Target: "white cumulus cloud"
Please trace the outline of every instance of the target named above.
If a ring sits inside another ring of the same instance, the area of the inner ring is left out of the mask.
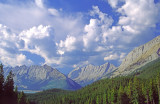
[[[7,4],[0,3],[0,23],[4,25],[0,25],[0,61],[7,65],[15,66],[14,65],[30,64],[34,63],[23,54],[23,51],[35,54],[44,58],[46,64],[52,65],[69,66],[78,66],[81,64],[85,65],[88,64],[100,63],[101,64],[107,61],[111,61],[116,60],[120,61],[124,58],[128,51],[132,49],[140,44],[142,44],[146,41],[146,37],[149,40],[155,36],[152,36],[157,23],[160,21],[160,4],[155,4],[153,0],[108,0],[108,2],[111,6],[118,17],[116,21],[111,16],[106,13],[102,12],[98,6],[93,6],[88,14],[80,13],[65,13],[65,10],[60,10],[53,8],[49,8],[44,4],[44,0],[33,0],[24,5],[23,3],[19,5]]]
[[[125,4],[121,7],[117,9],[119,10],[116,10],[123,15],[121,16],[120,16],[119,20],[119,24],[123,26],[124,28],[125,29],[131,32],[132,33],[136,33],[146,30],[146,28],[151,27],[155,27],[156,23],[159,22],[159,13],[157,5],[154,2],[154,0],[125,0]]]
[[[24,46],[25,44],[24,48],[21,49],[21,51],[26,51],[39,55],[43,58],[45,59],[45,63],[47,64],[58,63],[58,61],[56,57],[55,59],[56,53],[56,47],[54,39],[54,32],[52,27],[48,26],[39,25],[38,27],[33,27],[28,30],[25,30],[20,33],[20,36],[19,34],[20,39],[24,41]]]
[[[112,54],[106,57],[104,57],[104,60],[115,60],[119,58],[120,57],[116,54]]]
[[[105,13],[101,12],[98,7],[99,6],[93,6],[93,10],[91,12],[90,10],[90,15],[94,17],[97,16],[99,17],[97,18],[92,18],[90,19],[90,23],[84,27],[84,32],[87,34],[84,34],[83,38],[84,46],[86,49],[84,50],[89,49],[90,49],[90,48],[95,50],[102,42],[102,36],[105,31],[109,29],[109,28],[112,24],[113,23],[113,19]]]
[[[44,8],[43,1],[44,0],[35,0],[36,5],[41,8]]]
[[[67,36],[66,40],[64,41],[61,40],[59,44],[57,42],[57,46],[61,49],[58,50],[58,54],[59,54],[63,55],[66,51],[70,52],[76,49],[77,48],[76,45],[77,39],[75,37],[71,36]]]
[[[13,66],[27,64],[25,65],[29,65],[33,62],[29,59],[27,59],[25,55],[23,55],[20,51],[19,53],[19,48],[23,47],[24,45],[22,40],[20,40],[18,36],[16,35],[18,34],[13,33],[11,29],[8,28],[8,27],[1,24],[0,25],[0,41],[1,39],[0,44],[0,61],[5,65],[9,65]]]

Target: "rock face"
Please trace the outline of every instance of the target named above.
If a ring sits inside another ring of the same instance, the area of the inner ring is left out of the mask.
[[[138,68],[145,65],[146,64],[160,57],[160,36],[157,37],[147,43],[136,48],[128,54],[122,62],[122,63],[117,70],[113,73],[112,77],[119,75],[126,75],[133,72],[134,71]]]
[[[63,89],[72,90],[79,89],[81,86],[61,73],[57,70],[47,65],[42,66],[38,66],[36,65],[28,67],[24,65],[19,67],[18,66],[13,68],[11,67],[4,68],[5,76],[11,70],[12,70],[15,76],[14,77],[15,85],[17,85],[19,90],[41,90],[55,88],[59,88]]]
[[[79,67],[75,69],[68,74],[68,77],[72,79],[76,82],[82,86],[83,86],[93,83],[93,82],[98,80],[102,78],[108,74],[116,69],[116,68],[113,64],[107,63],[106,64],[99,66],[89,65],[85,67],[81,68]]]

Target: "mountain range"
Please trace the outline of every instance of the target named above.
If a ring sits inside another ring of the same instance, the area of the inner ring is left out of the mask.
[[[14,78],[15,85],[17,85],[19,90],[35,90],[33,91],[49,89],[53,88],[57,88],[69,90],[75,90],[80,88],[82,87],[71,79],[66,76],[58,71],[58,70],[51,67],[47,65],[40,66],[36,65],[35,65],[28,67],[24,65],[23,66],[19,66],[12,68],[14,67],[8,67],[4,68],[4,71],[5,77],[9,71],[12,70],[14,75],[15,75]]]
[[[55,88],[59,88],[69,90],[75,90],[81,88],[81,86],[85,86],[103,78],[110,78],[118,76],[122,76],[130,74],[134,72],[149,63],[159,58],[160,56],[160,35],[147,43],[136,48],[131,51],[123,60],[120,66],[116,68],[113,64],[109,63],[108,62],[102,65],[98,66],[91,65],[91,64],[84,67],[78,67],[72,70],[67,76],[59,72],[58,70],[46,65],[41,66],[35,65],[28,67],[24,65],[22,66],[12,67],[8,67],[4,68],[5,74],[6,75],[11,69],[15,75],[14,77],[15,85],[17,85],[20,90],[41,90]]]
[[[106,63],[102,65],[98,66],[90,65],[92,64],[85,66],[87,67],[81,67],[83,68],[78,67],[70,72],[68,75],[68,77],[72,79],[76,82],[82,86],[85,86],[94,82],[104,77],[108,74],[114,71],[116,68],[113,64],[106,62],[108,63]]]
[[[103,65],[99,66],[89,65],[85,67],[81,68],[78,67],[72,71],[68,74],[68,77],[72,79],[76,82],[82,86],[88,85],[89,84],[100,79],[106,78],[110,78],[118,76],[126,75],[130,74],[134,72],[141,67],[142,67],[148,63],[153,61],[159,58],[160,56],[160,36],[157,37],[145,44],[138,47],[137,47],[130,52],[123,60],[120,66],[116,68],[113,64],[107,63]]]
[[[157,37],[145,44],[138,47],[134,49],[123,59],[122,64],[116,69],[118,70],[114,70],[116,71],[112,73],[111,77],[114,77],[120,75],[127,75],[135,71],[139,68],[147,64],[148,63],[157,59],[160,57],[160,36]]]

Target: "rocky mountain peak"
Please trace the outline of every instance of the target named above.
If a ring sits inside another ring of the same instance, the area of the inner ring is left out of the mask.
[[[160,57],[160,36],[157,37],[145,44],[138,47],[134,49],[126,56],[122,62],[122,63],[119,67],[117,71],[115,72],[113,76],[120,75],[118,74],[126,75],[133,72],[136,69],[156,59]]]
[[[114,65],[107,62],[107,63],[104,64],[99,66],[95,66],[91,64],[88,65],[84,67],[79,68],[79,67],[74,69],[74,70],[71,71],[68,75],[68,77],[72,79],[76,82],[83,86],[84,86],[93,82],[100,79],[106,75],[107,74],[115,70],[116,68]]]
[[[33,65],[28,67],[24,65],[22,66],[10,67],[10,68],[8,67],[4,69],[6,75],[10,70],[12,70],[15,76],[14,77],[15,85],[17,85],[19,89],[24,90],[40,90],[54,88],[70,89],[72,90],[80,88],[81,86],[76,83],[72,80],[67,77],[54,68],[50,67],[52,66],[44,65],[43,66]]]
[[[52,67],[46,64],[44,64],[43,67],[47,69],[51,69]]]

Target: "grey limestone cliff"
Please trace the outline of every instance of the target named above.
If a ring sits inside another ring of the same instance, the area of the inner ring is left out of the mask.
[[[68,77],[72,79],[76,82],[82,86],[83,86],[93,83],[93,82],[98,80],[102,78],[108,74],[116,69],[116,68],[113,64],[107,63],[104,64],[100,66],[96,66],[92,65],[91,64],[85,67],[81,68],[79,67],[71,71],[68,75]]]
[[[122,62],[122,63],[119,67],[112,75],[112,77],[119,75],[127,75],[131,73],[142,66],[143,66],[148,63],[154,60],[159,58],[160,56],[160,36],[157,37],[145,44],[138,47],[133,50],[126,56]]]

